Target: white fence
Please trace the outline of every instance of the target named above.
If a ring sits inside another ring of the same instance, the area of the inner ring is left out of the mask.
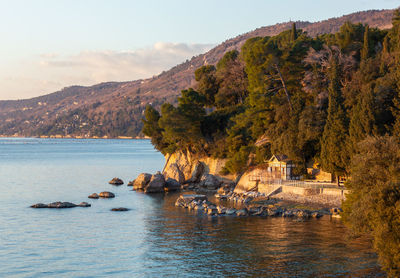
[[[257,181],[262,184],[269,185],[282,185],[298,187],[315,188],[313,189],[322,188],[337,188],[337,184],[327,183],[309,182],[298,180],[285,180],[273,178],[263,175],[253,175],[249,176],[249,181]]]

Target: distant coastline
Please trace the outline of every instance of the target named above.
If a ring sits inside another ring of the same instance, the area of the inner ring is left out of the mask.
[[[0,138],[32,138],[53,139],[122,139],[129,140],[127,139],[133,140],[131,139],[140,140],[148,140],[152,139],[146,136],[135,136],[137,137],[123,136],[112,137],[106,136],[101,137],[95,136],[76,136],[68,135],[64,136],[60,135],[51,135],[31,136],[11,135],[0,135]]]

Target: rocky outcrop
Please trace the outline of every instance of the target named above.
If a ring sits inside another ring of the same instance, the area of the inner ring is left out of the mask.
[[[171,178],[175,179],[182,184],[185,183],[198,183],[202,175],[206,174],[210,174],[222,179],[233,182],[237,177],[233,175],[222,175],[221,172],[226,163],[226,159],[220,159],[197,155],[186,152],[174,152],[176,153],[166,155],[166,163],[163,172],[163,174],[166,179],[170,177]],[[181,181],[182,175],[184,182]]]
[[[122,185],[124,182],[120,179],[116,177],[114,178],[110,181],[109,180],[109,184],[116,185]]]
[[[222,181],[217,178],[216,176],[210,174],[206,174],[201,177],[200,184],[201,186],[210,190],[215,190],[219,188],[221,186],[222,182]]]
[[[147,193],[159,193],[164,192],[165,183],[165,179],[163,175],[159,172],[157,174],[153,175],[150,181],[146,187],[144,188],[144,192]]]
[[[152,175],[148,173],[142,173],[134,180],[133,185],[133,190],[144,190],[144,189],[148,184],[150,181],[152,177]]]
[[[171,165],[170,163],[164,172],[168,174],[164,174],[165,178],[166,179],[170,178],[175,180],[182,184],[185,182],[185,176],[183,172],[180,169],[177,163],[172,163]]]
[[[187,183],[199,183],[201,179],[201,178],[204,173],[205,168],[204,163],[203,163],[199,161],[198,160],[194,168],[192,174],[191,172],[191,177],[185,182]]]

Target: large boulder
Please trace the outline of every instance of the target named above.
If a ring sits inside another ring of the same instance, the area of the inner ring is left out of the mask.
[[[109,184],[116,185],[122,185],[124,182],[120,179],[116,177],[114,178],[110,181],[109,180]]]
[[[114,193],[105,191],[106,192],[103,192],[99,193],[99,197],[102,198],[114,198],[115,196],[115,194]]]
[[[205,174],[207,175],[203,175],[201,181],[201,185],[206,188],[212,190],[218,189],[220,187],[221,183],[221,181],[213,175],[209,174]]]
[[[174,180],[176,179],[168,178],[165,183],[165,191],[169,192],[173,191],[177,191],[181,189],[181,185],[178,181]]]
[[[196,183],[200,182],[202,176],[204,172],[205,168],[204,164],[202,162],[198,161],[195,166],[190,178],[185,182],[188,183]]]
[[[165,183],[165,179],[163,175],[159,172],[152,176],[152,177],[148,185],[144,188],[145,193],[157,193],[164,192]]]
[[[164,171],[164,175],[165,179],[171,178],[176,180],[181,184],[183,184],[185,181],[185,176],[183,172],[180,169],[177,163],[173,163],[169,165],[168,166]]]
[[[152,177],[152,175],[147,173],[141,173],[133,182],[133,189],[136,190],[144,190],[144,189],[148,184],[150,181]]]

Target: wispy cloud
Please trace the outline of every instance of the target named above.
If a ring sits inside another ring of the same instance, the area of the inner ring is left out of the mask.
[[[170,68],[194,56],[207,51],[214,46],[210,44],[197,44],[175,43],[159,42],[150,47],[129,51],[85,51],[72,55],[64,55],[56,53],[44,53],[38,56],[29,63],[24,63],[20,70],[16,70],[10,75],[3,78],[3,89],[8,89],[0,92],[0,99],[29,97],[52,92],[71,85],[90,85],[102,82],[111,81],[125,81],[146,78],[150,77]]]

